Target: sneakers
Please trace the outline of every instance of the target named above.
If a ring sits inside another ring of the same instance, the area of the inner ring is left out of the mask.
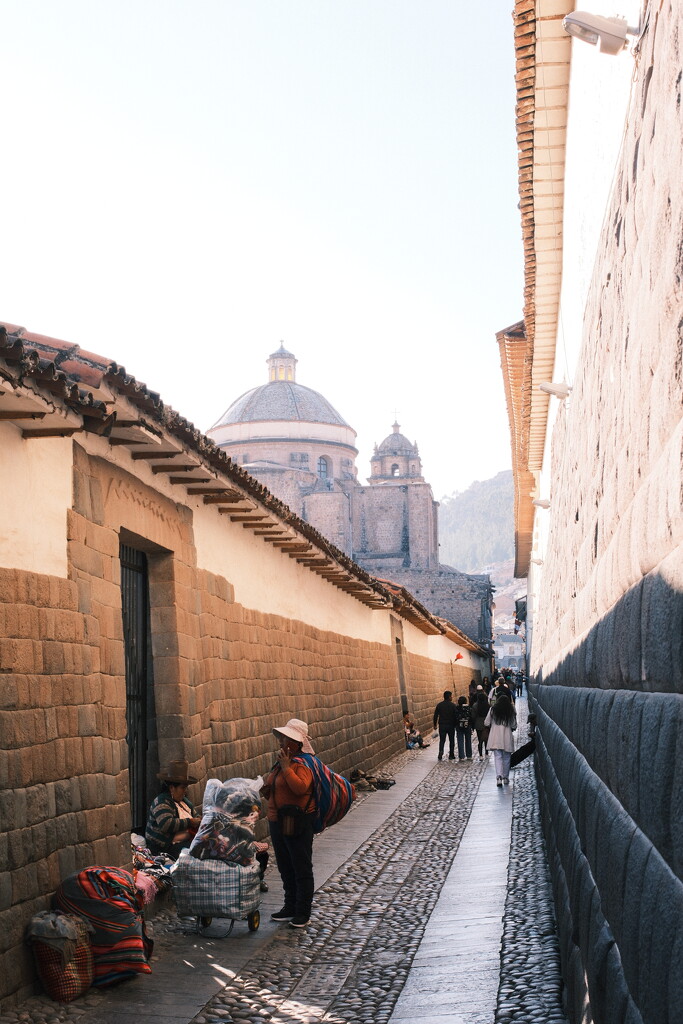
[[[504,785],[509,785],[509,778],[504,776],[502,780]]]
[[[309,922],[309,917],[299,916],[301,915],[293,916],[289,922],[289,926],[293,928],[303,928],[307,926]]]
[[[438,760],[441,761],[443,759],[443,755],[441,754],[438,755]]]
[[[263,892],[268,892],[269,890],[268,884],[264,881],[266,880],[261,880],[260,883],[260,891]]]
[[[271,914],[271,920],[276,922],[280,922],[291,921],[295,916],[294,912],[289,910],[285,906],[281,910],[275,913]]]
[[[498,776],[497,778],[497,782],[496,783],[498,787],[502,787],[503,783],[502,777]]]

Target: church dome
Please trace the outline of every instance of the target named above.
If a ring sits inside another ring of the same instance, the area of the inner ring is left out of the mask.
[[[245,393],[234,401],[213,427],[218,427],[230,424],[261,421],[290,421],[315,422],[348,426],[345,421],[327,400],[319,393],[294,381],[282,380],[272,380]]]
[[[400,432],[400,426],[396,421],[393,425],[393,432],[384,439],[377,448],[377,455],[404,455],[408,456],[417,455],[418,450],[416,445],[411,442],[403,435]]]

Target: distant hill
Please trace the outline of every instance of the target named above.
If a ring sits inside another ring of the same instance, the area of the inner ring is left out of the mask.
[[[505,471],[486,481],[476,481],[465,491],[441,498],[439,510],[439,561],[465,572],[481,572],[491,565],[508,561],[514,558],[513,476],[511,471]]]

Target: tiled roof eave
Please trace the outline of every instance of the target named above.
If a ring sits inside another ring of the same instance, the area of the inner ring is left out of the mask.
[[[81,362],[81,349],[51,339],[28,334],[24,329],[0,324],[0,383],[4,380],[12,387],[49,392],[50,396],[79,417],[77,430],[72,423],[61,431],[68,436],[79,430],[99,434],[111,439],[117,427],[116,397],[120,396],[146,417],[140,428],[162,439],[164,435],[175,442],[178,456],[187,451],[196,459],[198,468],[203,465],[228,485],[232,482],[242,496],[253,501],[284,529],[280,534],[264,538],[264,542],[278,536],[282,549],[333,584],[372,608],[391,608],[427,633],[444,633],[438,621],[407,591],[395,594],[335,546],[235,463],[211,440],[186,419],[164,404],[159,395],[146,387],[115,362],[87,353]],[[68,359],[71,373],[60,368],[59,363]],[[83,378],[88,377],[95,391],[83,386]],[[248,522],[244,524],[258,531],[260,518],[253,524]],[[109,395],[110,402],[94,396],[100,393]],[[54,350],[56,359],[45,358]]]

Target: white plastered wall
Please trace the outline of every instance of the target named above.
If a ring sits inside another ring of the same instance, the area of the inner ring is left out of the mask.
[[[72,506],[73,477],[72,468],[72,440],[63,437],[32,439],[23,439],[20,429],[11,422],[0,422],[0,566],[62,577],[67,577],[67,550],[66,529],[67,509]]]

